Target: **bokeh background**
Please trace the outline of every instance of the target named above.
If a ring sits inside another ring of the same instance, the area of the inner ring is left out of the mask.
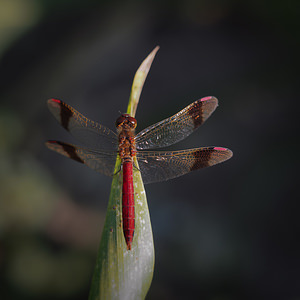
[[[187,139],[172,147],[176,149],[203,146],[224,146],[233,150],[235,156],[226,163],[166,182],[146,186],[155,242],[156,258],[154,278],[147,299],[300,299],[299,193],[296,185],[299,181],[299,130],[299,29],[300,1],[216,0],[182,1],[0,0],[0,299],[87,299],[112,180],[44,148],[44,140],[52,139],[74,142],[72,138],[52,117],[46,107],[46,99],[53,97],[62,99],[88,117],[113,129],[120,111],[125,112],[134,74],[141,62],[157,44],[161,47],[155,59],[143,90],[137,113],[139,130],[175,113],[198,98],[214,94],[219,100],[219,107],[203,127]]]

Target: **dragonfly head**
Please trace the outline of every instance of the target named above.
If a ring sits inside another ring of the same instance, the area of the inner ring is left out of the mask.
[[[136,119],[132,117],[128,114],[122,114],[116,121],[116,125],[117,129],[135,129],[137,125],[137,123]]]

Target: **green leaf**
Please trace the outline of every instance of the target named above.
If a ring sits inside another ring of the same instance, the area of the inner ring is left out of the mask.
[[[110,299],[120,299],[124,300],[140,299],[144,299],[150,287],[153,275],[154,263],[154,248],[152,231],[146,195],[140,171],[138,169],[138,163],[134,157],[133,179],[134,183],[135,217],[135,231],[131,250],[127,250],[122,225],[122,177],[121,162],[118,157],[115,168],[115,174],[113,178],[105,223],[99,249],[89,297],[89,300]],[[137,72],[134,78],[127,112],[134,117],[143,85],[155,55],[158,50],[157,46],[143,62]]]

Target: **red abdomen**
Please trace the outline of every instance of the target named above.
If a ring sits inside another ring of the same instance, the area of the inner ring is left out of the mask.
[[[133,238],[135,226],[135,222],[134,201],[133,176],[133,171],[132,161],[123,161],[123,178],[122,201],[122,207],[123,229],[124,235],[126,242],[128,250],[131,250],[131,246]]]

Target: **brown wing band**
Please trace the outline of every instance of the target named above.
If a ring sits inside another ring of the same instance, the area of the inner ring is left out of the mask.
[[[62,146],[63,150],[68,154],[69,158],[70,158],[77,161],[81,163],[84,163],[84,161],[78,156],[76,152],[76,148],[74,146],[57,141],[53,142],[52,143],[55,143],[61,146]],[[50,143],[52,142],[50,140],[49,143]]]

